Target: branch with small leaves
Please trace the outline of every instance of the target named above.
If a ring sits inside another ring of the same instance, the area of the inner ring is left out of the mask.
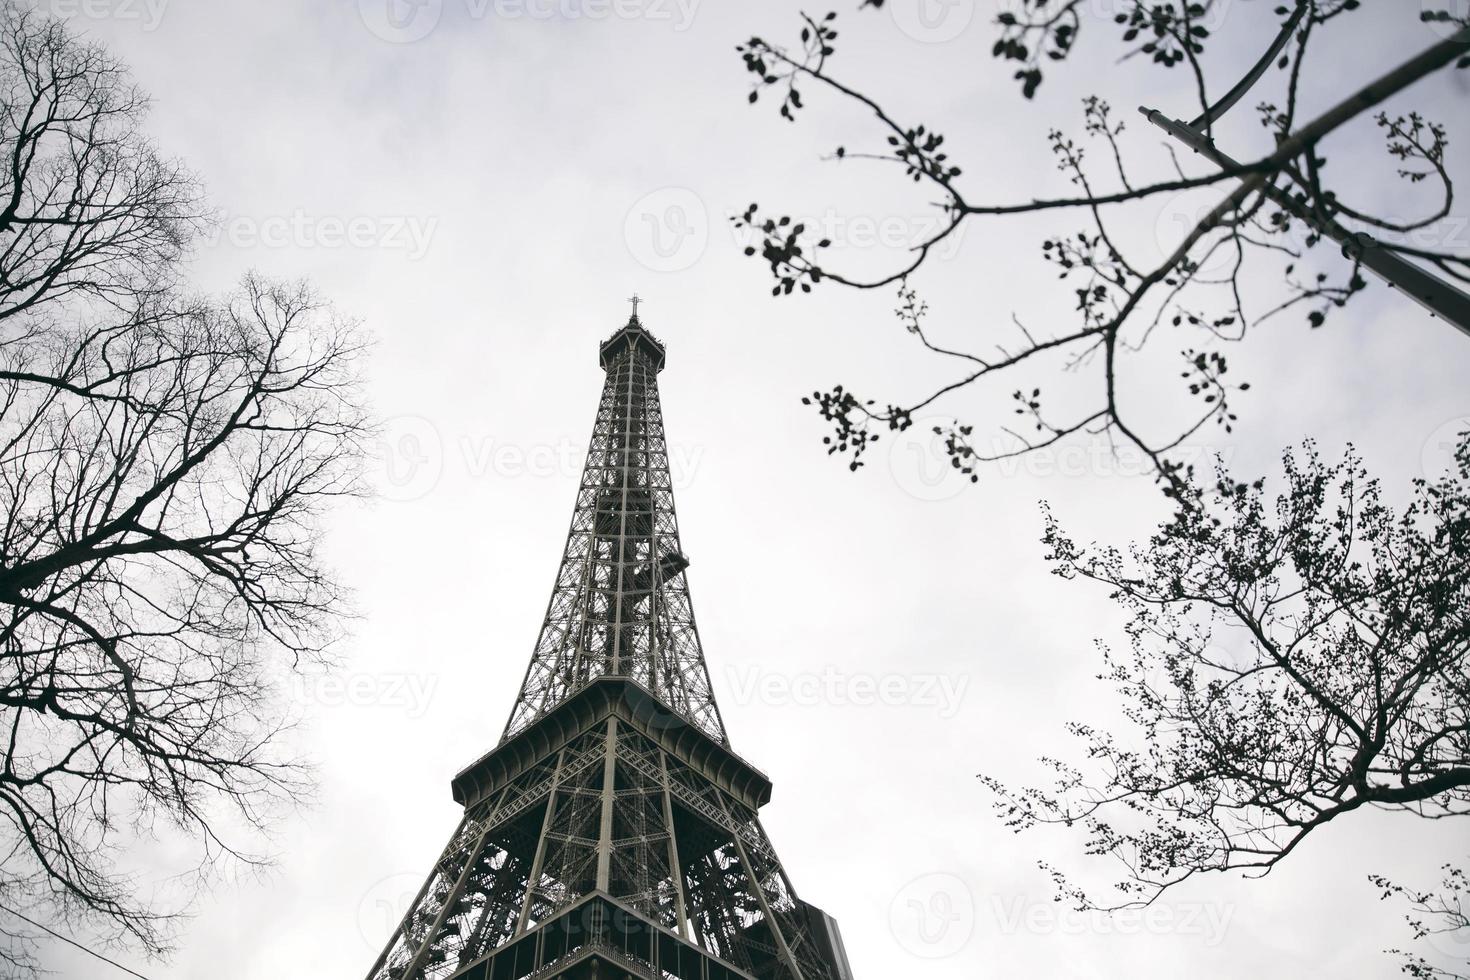
[[[1408,901],[1410,908],[1405,917],[1417,941],[1433,938],[1448,939],[1452,945],[1463,945],[1463,939],[1470,936],[1470,877],[1464,869],[1448,863],[1442,866],[1442,877],[1437,888],[1432,890],[1411,889],[1393,882],[1381,875],[1370,875],[1370,881],[1382,891],[1381,899]],[[1452,964],[1447,957],[1438,962],[1432,962],[1421,953],[1395,949],[1387,951],[1401,957],[1403,973],[1417,980],[1470,980],[1470,952]]]
[[[1146,542],[1128,550],[1077,544],[1048,513],[1044,542],[1057,575],[1101,584],[1130,616],[1128,654],[1103,649],[1103,680],[1115,687],[1131,728],[1121,734],[1078,721],[1067,728],[1082,744],[1083,763],[1042,760],[1056,775],[1052,786],[1014,788],[984,776],[1003,822],[1018,832],[1049,823],[1084,831],[1086,853],[1111,857],[1126,871],[1107,899],[1051,868],[1062,895],[1082,907],[1144,906],[1196,875],[1232,871],[1264,876],[1324,825],[1368,807],[1433,819],[1470,817],[1470,741],[1463,721],[1470,713],[1470,436],[1463,432],[1451,471],[1434,480],[1416,480],[1408,507],[1392,509],[1356,454],[1327,464],[1311,444],[1284,457],[1282,489],[1272,502],[1263,480],[1237,482],[1221,464],[1199,508],[1179,511]]]
[[[1240,419],[1229,396],[1249,390],[1248,382],[1224,384],[1225,355],[1211,349],[1202,374],[1200,346],[1242,341],[1253,328],[1291,309],[1317,328],[1366,288],[1358,251],[1334,258],[1315,251],[1327,226],[1351,238],[1360,230],[1421,230],[1448,216],[1454,194],[1445,163],[1446,127],[1416,114],[1376,116],[1398,176],[1419,192],[1436,194],[1424,217],[1406,222],[1345,205],[1343,189],[1323,183],[1324,141],[1383,101],[1437,70],[1464,64],[1467,40],[1455,37],[1427,49],[1309,121],[1301,121],[1298,95],[1308,43],[1323,37],[1322,27],[1359,8],[1353,0],[1301,0],[1305,10],[1280,61],[1282,97],[1258,108],[1270,142],[1257,157],[1241,164],[1207,163],[1203,172],[1189,175],[1171,155],[1172,175],[1142,178],[1123,124],[1096,95],[1083,98],[1083,143],[1054,128],[1047,136],[1058,170],[1074,193],[1001,203],[974,203],[961,191],[962,172],[933,126],[903,124],[875,99],[833,74],[836,16],[802,17],[801,45],[790,51],[756,36],[738,47],[753,80],[750,101],[778,92],[782,117],[795,122],[812,88],[866,108],[876,122],[879,144],[865,150],[839,146],[830,159],[897,165],[907,180],[938,192],[939,222],[889,273],[859,277],[847,273],[828,257],[832,241],[808,235],[804,224],[785,215],[767,216],[755,203],[731,220],[760,239],[745,252],[764,261],[774,281],[773,295],[807,294],[824,282],[861,289],[897,288],[904,327],[961,370],[955,380],[915,398],[882,406],[839,385],[806,398],[832,427],[824,444],[859,469],[863,452],[881,432],[902,430],[921,410],[938,411],[937,401],[972,387],[978,392],[1055,354],[1088,394],[1086,406],[1055,417],[1021,395],[1041,388],[1033,381],[1012,388],[1029,425],[1024,435],[997,423],[994,449],[976,441],[972,423],[937,427],[952,464],[973,475],[973,466],[1042,449],[1077,434],[1133,445],[1149,460],[1164,492],[1182,501],[1190,500],[1193,475],[1178,451],[1212,422],[1232,433]],[[1074,283],[1076,324],[1033,331],[1015,314],[1006,326],[978,328],[999,338],[990,354],[978,343],[936,345],[917,327],[915,275],[965,222],[1055,211],[1079,214],[1085,227],[1043,241],[1040,258]],[[1139,3],[1118,13],[1127,56],[1146,53],[1161,67],[1189,66],[1202,110],[1211,104],[1204,48],[1212,2]],[[1180,401],[1166,430],[1158,418],[1125,418],[1120,409],[1120,360],[1139,353],[1160,328],[1204,333],[1201,343],[1180,344],[1188,401]],[[1081,4],[1029,0],[1000,17],[996,56],[1022,62],[1028,95],[1040,81],[1039,57],[1062,61],[1074,50],[1084,16]],[[1221,193],[1166,242],[1162,262],[1121,249],[1119,225],[1160,194]],[[1470,274],[1470,258],[1446,236],[1443,248],[1396,242],[1378,243],[1463,280]],[[1085,141],[1104,144],[1111,174],[1094,174],[1087,158]],[[1287,23],[1295,11],[1282,6],[1271,17]],[[1278,32],[1277,22],[1265,21],[1263,43]],[[1298,213],[1310,214],[1318,227],[1305,226]]]

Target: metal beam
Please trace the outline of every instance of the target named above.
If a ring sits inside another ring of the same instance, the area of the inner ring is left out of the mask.
[[[1350,231],[1328,216],[1317,214],[1274,185],[1269,177],[1259,190],[1271,201],[1321,234],[1339,244],[1345,255],[1357,261],[1429,311],[1470,337],[1470,296],[1455,285],[1396,253],[1393,248],[1364,233]],[[1226,170],[1238,170],[1243,165],[1219,149],[1207,130],[1257,82],[1288,38],[1305,7],[1301,4],[1262,60],[1226,96],[1190,124],[1174,119],[1155,109],[1140,107],[1139,111],[1154,125]],[[1346,100],[1347,104],[1373,105],[1384,97],[1381,78]],[[1448,41],[1450,46],[1470,47],[1470,28],[1464,28]],[[1314,152],[1310,144],[1305,152]]]

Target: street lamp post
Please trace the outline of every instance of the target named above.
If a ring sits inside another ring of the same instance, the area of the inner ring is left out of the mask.
[[[1345,253],[1432,312],[1470,336],[1470,296],[1449,282],[1401,256],[1366,233],[1350,231],[1325,214],[1317,214],[1270,181],[1265,182],[1261,192],[1281,208],[1340,245]],[[1301,1],[1268,50],[1245,77],[1221,99],[1189,124],[1169,117],[1157,110],[1140,107],[1141,114],[1174,138],[1227,170],[1240,170],[1242,165],[1217,147],[1211,135],[1212,125],[1250,90],[1278,56],[1309,7]],[[1451,41],[1470,47],[1470,27],[1459,32]]]

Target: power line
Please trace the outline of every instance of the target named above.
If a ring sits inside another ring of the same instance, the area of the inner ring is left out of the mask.
[[[43,931],[112,966],[142,980],[150,980],[150,978],[99,953],[66,936],[61,934],[1,903],[0,909]]]

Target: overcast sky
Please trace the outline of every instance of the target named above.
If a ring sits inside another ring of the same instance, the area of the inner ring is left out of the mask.
[[[172,963],[131,963],[155,980],[270,980],[364,975],[458,819],[448,780],[498,740],[545,610],[602,381],[595,347],[627,317],[627,295],[641,293],[645,322],[669,348],[661,386],[694,605],[732,745],[775,781],[765,823],[801,896],[838,917],[858,977],[1236,978],[1246,976],[1381,978],[1398,969],[1380,950],[1409,940],[1398,909],[1377,899],[1370,871],[1427,886],[1443,861],[1464,857],[1464,828],[1366,812],[1326,827],[1267,880],[1196,879],[1144,918],[1086,918],[1055,905],[1038,857],[1084,874],[1102,873],[1067,833],[1012,836],[993,816],[976,772],[1025,782],[1042,754],[1076,755],[1063,722],[1113,718],[1093,640],[1121,644],[1120,618],[1100,590],[1055,579],[1043,559],[1038,501],[1046,498],[1080,537],[1121,543],[1147,534],[1164,510],[1134,458],[1112,459],[1084,440],[958,484],[919,436],[884,447],[858,475],[822,453],[822,426],[799,396],[841,382],[877,398],[907,399],[948,375],[893,320],[894,295],[829,289],[780,301],[726,219],[752,201],[824,223],[840,257],[861,269],[885,266],[933,220],[924,198],[886,172],[820,162],[837,144],[858,145],[868,121],[814,92],[797,126],[745,101],[745,74],[732,46],[755,32],[786,42],[797,28],[793,6],[772,0],[417,0],[390,20],[384,0],[45,0],[122,55],[155,98],[152,132],[202,176],[225,220],[194,262],[201,287],[226,290],[246,269],[307,279],[380,338],[368,384],[387,433],[379,449],[383,500],[334,518],[329,553],[364,611],[337,681],[293,686],[322,782],[319,801],[281,824],[274,875],[226,885],[204,899]],[[991,60],[990,0],[950,0],[921,17],[915,0],[875,13],[843,0],[837,68],[885,97],[901,117],[948,133],[974,199],[1011,200],[1064,190],[1044,141],[1049,127],[1077,128],[1079,96],[1095,90],[1129,116],[1131,145],[1158,164],[1160,139],[1130,122],[1140,101],[1187,116],[1188,96],[1142,62],[1115,65],[1109,0],[1092,0],[1093,53],[1054,71],[1033,104],[1020,100],[1007,68]],[[1190,447],[1225,450],[1242,473],[1266,472],[1282,448],[1310,434],[1334,454],[1350,439],[1395,487],[1446,462],[1449,433],[1469,414],[1470,340],[1375,285],[1323,331],[1284,317],[1232,354],[1255,385],[1234,441]],[[920,278],[940,340],[979,347],[1005,339],[1012,310],[1042,330],[1071,303],[1039,259],[1039,240],[1073,220],[974,224]],[[1407,0],[1380,0],[1324,36],[1303,100],[1307,119],[1358,83],[1438,39]],[[1412,210],[1369,122],[1332,146],[1332,170],[1369,205],[1397,214]],[[1270,0],[1235,0],[1219,22],[1222,67],[1248,65],[1273,23]],[[1159,257],[1200,203],[1153,202],[1126,219],[1130,240]],[[1390,107],[1463,122],[1467,72],[1430,78]],[[1263,148],[1251,96],[1220,135],[1239,158]],[[108,976],[107,968],[55,945],[44,964],[69,980]],[[993,403],[960,399],[947,411],[983,423]],[[1442,231],[1470,249],[1463,204]],[[1145,385],[1131,389],[1137,411],[1165,398]]]

